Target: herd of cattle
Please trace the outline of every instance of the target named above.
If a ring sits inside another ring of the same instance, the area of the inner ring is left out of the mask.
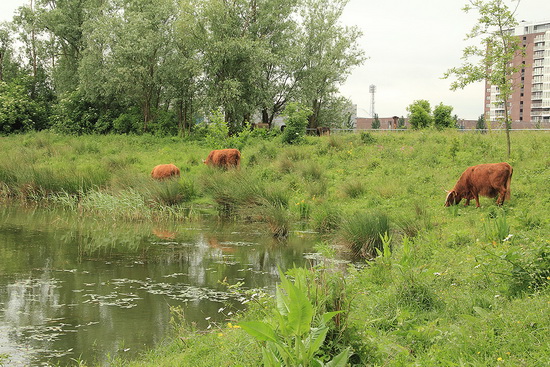
[[[471,199],[475,199],[476,203],[476,207],[480,207],[479,200],[479,196],[485,196],[491,198],[497,197],[496,204],[502,205],[505,199],[510,199],[510,186],[513,170],[508,163],[502,162],[500,163],[481,164],[474,166],[468,167],[462,174],[452,190],[448,192],[445,202],[446,207],[459,204],[462,199],[465,199],[465,206],[469,205]],[[205,165],[224,169],[237,168],[240,166],[241,154],[239,150],[235,149],[224,149],[220,150],[212,150],[204,161]],[[162,164],[154,167],[151,173],[152,178],[158,180],[164,180],[170,178],[176,178],[180,176],[180,169],[173,164]]]

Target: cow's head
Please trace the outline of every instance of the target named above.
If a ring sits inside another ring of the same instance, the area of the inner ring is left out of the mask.
[[[448,192],[445,203],[445,207],[449,207],[451,205],[455,205],[459,204],[462,199],[462,197],[455,191],[453,190]]]

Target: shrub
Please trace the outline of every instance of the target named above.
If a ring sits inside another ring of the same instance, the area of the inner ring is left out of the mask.
[[[138,132],[141,124],[141,118],[136,114],[123,113],[116,118],[113,122],[113,130],[115,133],[124,134],[134,133]]]
[[[308,122],[308,117],[312,114],[312,110],[298,103],[290,102],[285,108],[282,114],[285,118],[285,122],[286,126],[283,132],[282,137],[283,142],[290,144],[296,143],[302,140],[305,135]]]
[[[369,145],[375,143],[376,141],[375,137],[369,132],[361,132],[361,141],[365,144]]]

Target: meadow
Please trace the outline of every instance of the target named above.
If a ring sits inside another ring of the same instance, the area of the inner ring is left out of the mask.
[[[512,156],[506,157],[505,134],[426,130],[398,132],[368,132],[305,138],[300,144],[285,145],[279,136],[260,131],[229,141],[206,139],[197,140],[148,136],[63,136],[46,132],[0,137],[0,196],[4,205],[38,205],[59,207],[111,221],[168,221],[185,222],[207,218],[265,223],[265,232],[284,244],[286,238],[301,230],[314,230],[324,235],[317,248],[326,258],[320,266],[289,271],[290,284],[276,295],[252,296],[235,284],[228,287],[251,298],[250,309],[210,332],[196,330],[174,311],[174,337],[136,361],[113,361],[113,365],[149,366],[245,366],[268,365],[290,349],[289,355],[301,355],[303,366],[347,365],[336,358],[344,352],[349,365],[396,366],[537,366],[550,364],[550,297],[547,286],[550,281],[550,135],[545,131],[512,132]],[[445,197],[465,168],[474,164],[507,161],[514,169],[511,185],[511,200],[499,208],[491,198],[481,198],[481,208],[458,206],[444,208]],[[242,151],[241,169],[225,171],[209,168],[202,163],[212,148],[237,147]],[[151,169],[159,163],[175,163],[183,173],[178,180],[158,182],[149,179]],[[308,310],[307,326],[294,330],[287,305],[298,303]],[[333,258],[353,259],[354,265],[343,266]],[[254,323],[262,322],[263,334],[249,330]]]

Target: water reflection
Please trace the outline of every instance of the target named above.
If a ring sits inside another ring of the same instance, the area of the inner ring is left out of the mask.
[[[0,354],[9,354],[9,366],[46,365],[50,363],[70,364],[72,358],[81,358],[90,363],[106,364],[109,356],[123,355],[132,356],[162,340],[169,333],[170,306],[181,306],[187,322],[192,322],[201,328],[207,328],[211,322],[222,322],[230,313],[241,307],[242,300],[230,292],[219,282],[225,279],[230,285],[241,281],[249,288],[273,289],[278,277],[277,267],[287,268],[305,263],[304,253],[309,252],[315,238],[314,234],[295,236],[287,245],[275,244],[261,228],[250,225],[237,226],[175,224],[161,226],[149,224],[114,224],[101,221],[85,221],[61,212],[8,208],[1,208],[0,214]]]

